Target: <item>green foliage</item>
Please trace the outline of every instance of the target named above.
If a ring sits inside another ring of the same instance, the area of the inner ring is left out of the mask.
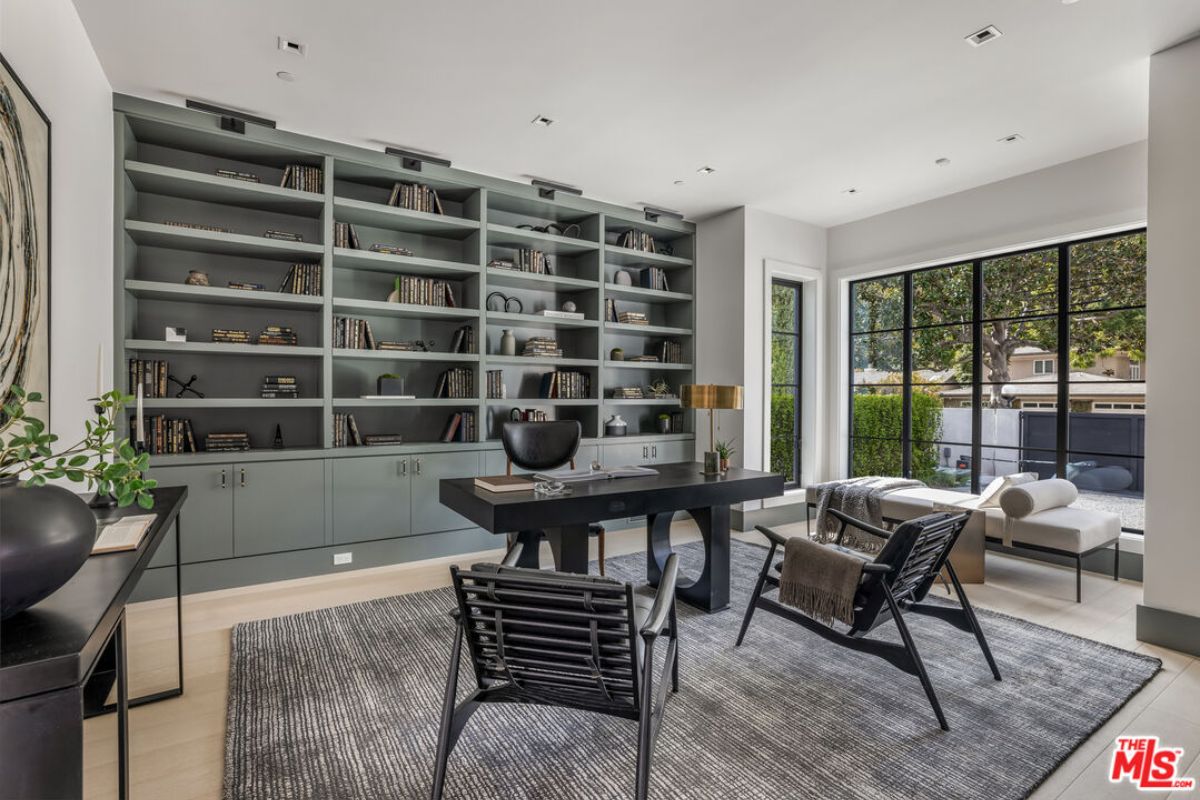
[[[56,435],[48,432],[44,422],[28,414],[28,405],[42,401],[41,394],[34,392],[26,393],[21,386],[12,386],[11,391],[12,400],[3,407],[5,422],[0,429],[0,477],[26,476],[25,486],[44,486],[49,480],[62,479],[83,483],[101,494],[113,494],[121,508],[136,503],[144,509],[153,508],[153,498],[150,492],[158,483],[154,480],[141,477],[148,466],[149,454],[137,454],[127,438],[114,443],[115,422],[123,407],[134,399],[113,390],[94,400],[99,417],[85,422],[85,436],[79,443],[55,452]]]
[[[715,442],[714,447],[720,458],[728,460],[737,452],[733,445],[734,440],[723,441],[719,440]]]
[[[794,473],[794,464],[793,455],[797,433],[794,428],[794,396],[790,389],[776,387],[772,393],[771,402],[770,433],[770,470],[783,475],[785,483],[794,483],[798,478]]]
[[[894,476],[902,474],[903,464],[902,448],[903,408],[903,396],[899,393],[867,393],[855,395],[853,405],[853,450],[852,476],[877,475]],[[939,461],[937,443],[942,437],[942,404],[937,395],[915,388],[912,395],[912,448],[911,471],[913,477],[928,482],[934,481]]]

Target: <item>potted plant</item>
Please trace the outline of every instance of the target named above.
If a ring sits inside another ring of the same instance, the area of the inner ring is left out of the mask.
[[[730,460],[736,451],[732,444],[734,440],[724,441],[718,440],[714,446],[719,458],[720,470],[723,473],[728,471]]]
[[[402,377],[398,375],[390,373],[386,373],[378,376],[377,381],[377,393],[382,396],[400,396],[404,394],[404,381]]]
[[[5,533],[0,540],[0,618],[6,618],[42,600],[68,581],[89,557],[96,536],[96,518],[82,498],[70,491],[48,482],[62,479],[87,485],[101,495],[113,495],[121,508],[136,503],[143,508],[152,509],[155,481],[142,476],[148,465],[148,454],[138,454],[126,438],[114,443],[115,421],[129,399],[114,391],[95,399],[97,420],[87,421],[85,437],[69,447],[57,446],[58,436],[47,431],[45,422],[29,413],[29,405],[42,401],[41,395],[13,385],[0,422],[0,528]]]
[[[671,418],[669,414],[664,412],[657,415],[657,428],[659,433],[666,434],[671,432]]]

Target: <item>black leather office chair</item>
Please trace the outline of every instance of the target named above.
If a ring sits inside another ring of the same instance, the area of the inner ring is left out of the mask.
[[[582,435],[582,426],[577,420],[557,420],[553,421],[527,422],[507,421],[502,425],[501,438],[507,457],[507,474],[511,475],[514,464],[521,469],[532,471],[546,471],[568,465],[571,469],[575,468],[575,458]],[[589,535],[597,537],[599,570],[601,576],[605,575],[605,529],[600,524],[590,524]]]

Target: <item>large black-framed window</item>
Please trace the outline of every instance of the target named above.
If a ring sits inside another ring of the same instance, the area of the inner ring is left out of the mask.
[[[774,277],[771,287],[771,373],[768,379],[771,387],[770,448],[770,470],[784,475],[785,488],[793,488],[801,484],[801,419],[802,399],[801,395],[802,355],[802,283]]]
[[[1080,489],[1079,504],[1120,513],[1125,530],[1141,533],[1144,526],[1143,484],[1145,400],[1145,230],[1135,230],[853,281],[850,287],[850,475],[882,474],[914,477],[941,488],[976,493],[995,477],[1017,472],[1066,477]]]

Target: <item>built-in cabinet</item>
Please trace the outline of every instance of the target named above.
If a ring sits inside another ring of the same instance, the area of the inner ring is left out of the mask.
[[[333,542],[339,544],[411,535],[411,458],[407,456],[375,456],[369,457],[336,459],[332,464]]]
[[[238,557],[322,546],[325,542],[325,521],[324,472],[326,464],[323,460],[294,461],[235,464],[236,484],[234,491],[234,555]]]

